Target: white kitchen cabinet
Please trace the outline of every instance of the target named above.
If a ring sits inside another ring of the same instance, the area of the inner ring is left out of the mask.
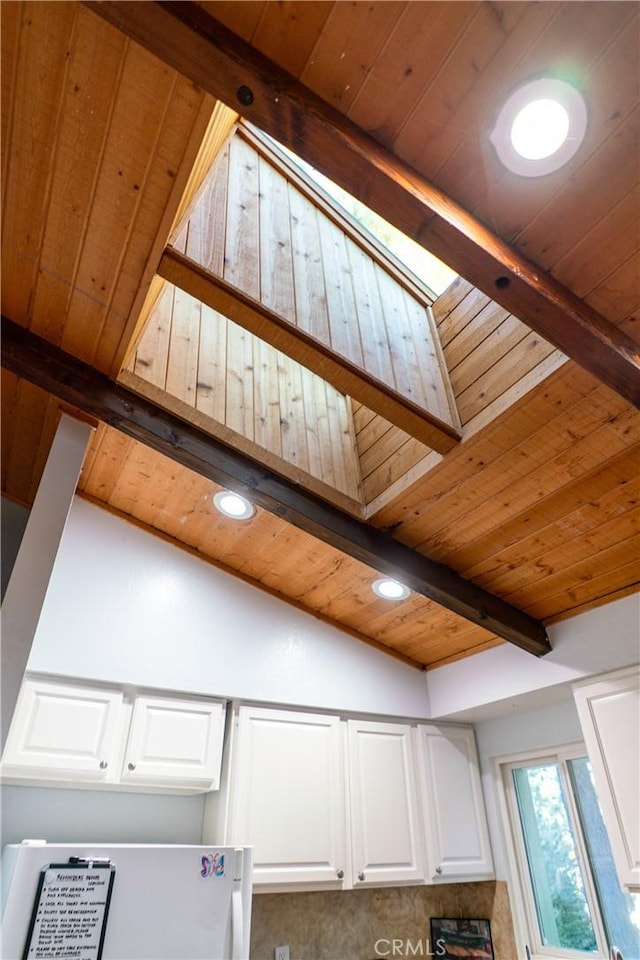
[[[2,775],[5,780],[56,785],[100,786],[111,789],[133,789],[164,792],[195,792],[215,789],[219,786],[225,713],[223,702],[201,699],[129,694],[118,688],[76,684],[31,677],[24,680],[16,707],[2,761]]]
[[[182,784],[196,788],[215,789],[219,786],[224,728],[224,704],[220,701],[190,700],[149,696],[137,696],[134,702],[122,773],[122,782],[147,784],[162,783]]]
[[[574,697],[593,774],[596,789],[612,850],[613,857],[621,884],[632,892],[640,889],[640,666],[609,673],[595,679],[574,685]]]
[[[361,720],[348,720],[348,737],[352,877],[354,886],[373,883],[423,882],[422,850],[413,757],[412,730],[411,725]]]
[[[26,679],[21,689],[3,758],[3,767],[6,771],[14,767],[20,772],[33,771],[43,776],[78,781],[105,781],[119,765],[123,714],[123,695],[122,691],[98,689]]]
[[[229,787],[224,796],[211,795],[205,830],[228,843],[246,843],[254,846],[254,881],[256,889],[335,888],[426,882],[483,879],[494,875],[473,733],[472,729],[353,718],[242,705],[237,707],[229,768]]]
[[[485,878],[493,876],[493,866],[474,735],[472,728],[420,724],[416,730],[418,764],[427,854],[427,877],[431,882]]]
[[[258,886],[266,884],[341,884],[347,868],[345,861],[345,829],[341,732],[340,719],[334,716],[242,706],[238,712],[228,842],[248,844],[254,846],[254,883]]]

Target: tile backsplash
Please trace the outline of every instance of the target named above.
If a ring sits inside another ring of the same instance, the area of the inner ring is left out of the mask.
[[[507,885],[499,880],[467,883],[302,893],[256,894],[253,899],[252,913],[251,960],[273,960],[275,946],[289,945],[291,960],[375,960],[379,958],[422,957],[437,956],[435,945],[431,944],[430,917],[482,918],[490,920],[496,960],[513,960],[517,957]]]

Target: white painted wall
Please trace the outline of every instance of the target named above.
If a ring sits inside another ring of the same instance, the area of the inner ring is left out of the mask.
[[[73,677],[172,689],[178,691],[312,707],[424,718],[430,716],[425,674],[353,638],[77,497],[71,510],[41,614],[27,669]]]
[[[508,714],[475,724],[475,730],[493,854],[497,878],[509,881],[509,874],[503,825],[500,819],[497,798],[497,784],[494,773],[494,758],[501,758],[530,750],[534,750],[582,741],[583,737],[575,704],[570,690],[565,690],[565,699],[553,704],[526,711],[513,710]]]
[[[2,789],[2,845],[19,842],[26,838],[63,842],[99,842],[200,843],[205,795],[185,796],[155,795],[137,793],[120,793],[95,790],[79,790],[14,786],[4,785]]]
[[[37,628],[29,664],[31,671],[275,703],[408,717],[477,721],[552,704],[566,698],[573,680],[640,662],[640,594],[635,594],[550,627],[552,653],[538,659],[508,643],[424,674],[398,661],[77,497],[70,513]]]

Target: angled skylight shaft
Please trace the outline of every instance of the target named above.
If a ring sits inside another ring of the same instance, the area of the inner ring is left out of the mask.
[[[370,234],[438,297],[453,281],[457,275],[453,270],[420,245],[328,178],[283,145],[275,141],[277,145],[314,183],[328,194],[365,230]]]

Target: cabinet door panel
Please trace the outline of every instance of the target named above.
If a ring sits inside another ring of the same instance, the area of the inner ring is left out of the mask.
[[[104,780],[111,774],[117,761],[118,744],[123,698],[121,692],[26,680],[22,688],[7,741],[3,762],[4,767],[18,767],[47,775],[53,772],[61,779],[81,779]]]
[[[418,882],[423,879],[421,858],[416,786],[415,781],[411,726],[400,724],[350,720],[348,722],[353,884]]]
[[[418,729],[421,775],[421,782],[425,799],[424,812],[428,854],[428,872],[432,880],[492,876],[493,868],[473,731],[468,728],[453,728],[421,725]]]
[[[219,784],[224,726],[224,706],[222,702],[152,697],[137,697],[134,704],[122,776],[123,782],[140,783],[162,783],[200,786],[209,785],[215,789]]]
[[[574,695],[592,769],[597,792],[610,841],[617,872],[622,885],[631,890],[640,890],[640,756],[640,671],[636,669],[617,671],[598,680],[574,687]]]
[[[338,883],[340,873],[344,874],[344,806],[341,773],[341,743],[340,726],[338,717],[242,707],[239,712],[231,829],[231,842],[254,845],[254,880],[255,884],[304,883]]]

